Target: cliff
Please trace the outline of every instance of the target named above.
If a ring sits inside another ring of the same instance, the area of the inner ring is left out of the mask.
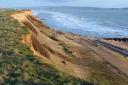
[[[38,50],[35,54],[35,56],[33,53],[36,48],[35,47],[40,46],[42,45],[38,45],[37,40],[33,41],[32,38],[33,34],[31,34],[31,30],[28,30],[28,27],[22,26],[24,25],[20,23],[11,16],[13,14],[20,13],[20,14],[24,14],[24,16],[23,15],[19,17],[23,17],[26,16],[26,14],[22,13],[25,11],[21,11],[7,10],[2,11],[0,10],[0,51],[0,84],[3,85],[62,85],[66,84],[66,85],[70,84],[74,85],[74,82],[76,85],[81,84],[88,85],[92,85],[92,83],[86,81],[72,76],[56,69],[54,66],[45,62],[45,59],[39,58],[41,57],[37,55]],[[35,46],[33,51],[33,49],[31,47],[33,47],[35,42],[37,43],[37,46]],[[32,46],[29,45],[31,45],[32,43]],[[30,46],[30,48],[28,47],[29,46]],[[41,49],[42,51],[42,46]],[[39,48],[40,50],[40,47]],[[43,52],[44,54],[44,51]]]
[[[93,83],[95,84],[102,85],[127,85],[128,81],[128,76],[127,78],[128,70],[126,64],[127,63],[122,63],[122,65],[119,64],[122,62],[126,62],[126,59],[120,57],[120,55],[102,46],[99,46],[93,43],[93,38],[90,38],[79,36],[75,34],[56,31],[52,29],[43,23],[37,18],[34,16],[32,16],[32,12],[29,10],[21,10],[23,11],[19,11],[11,12],[10,16],[14,18],[15,20],[19,21],[21,25],[29,31],[28,33],[22,34],[21,38],[22,36],[21,42],[29,47],[34,55],[36,56],[36,58],[47,65],[49,65],[55,69],[57,69],[57,71],[62,72],[66,75],[69,75],[82,80],[88,80]],[[49,73],[49,77],[53,75]],[[27,52],[23,52],[24,55]],[[74,85],[73,82],[72,85]],[[89,85],[89,84],[90,83],[86,84]],[[41,72],[43,71],[42,69]],[[58,84],[61,85],[63,84]]]
[[[73,60],[75,59],[73,58],[78,56],[75,56],[75,52],[74,54],[69,46],[73,46],[77,48],[78,46],[78,48],[83,47],[79,44],[74,42],[70,39],[66,38],[68,37],[75,38],[73,37],[75,36],[69,33],[57,32],[52,29],[51,29],[45,25],[41,22],[36,17],[32,16],[32,12],[30,11],[24,11],[26,12],[21,12],[12,14],[11,16],[18,20],[21,23],[28,27],[30,34],[23,36],[23,38],[22,42],[28,45],[34,53],[36,55],[40,57],[47,63],[53,65],[59,70],[63,71],[69,74],[76,76],[80,78],[85,78],[85,72],[76,65],[74,63],[78,61]],[[76,35],[75,35],[76,38],[78,36]]]

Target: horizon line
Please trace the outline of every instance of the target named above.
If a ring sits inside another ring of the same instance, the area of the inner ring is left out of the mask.
[[[128,8],[128,7],[101,7],[89,6],[58,6],[50,5],[48,6],[29,6],[21,7],[23,6],[19,7],[14,6],[6,7],[0,7],[1,8],[26,8],[29,7],[27,8],[36,7],[80,7],[89,8],[93,8],[106,9],[124,9]]]

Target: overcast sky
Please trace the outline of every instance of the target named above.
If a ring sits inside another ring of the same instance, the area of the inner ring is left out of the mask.
[[[29,6],[27,7],[36,6],[78,6],[93,7],[102,7],[117,8],[128,7],[128,0],[0,0],[0,7],[18,7]]]

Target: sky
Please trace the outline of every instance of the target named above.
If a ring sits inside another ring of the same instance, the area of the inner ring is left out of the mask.
[[[128,0],[0,0],[0,7],[24,7],[39,6],[78,6],[91,7],[95,7],[110,8],[121,8],[128,7]]]

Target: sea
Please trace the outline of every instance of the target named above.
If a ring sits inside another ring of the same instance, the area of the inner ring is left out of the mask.
[[[59,7],[55,7],[51,6],[53,7],[39,7],[31,8],[33,12],[33,14],[39,18],[46,24],[50,27],[56,30],[62,31],[69,32],[77,34],[84,36],[92,37],[107,38],[124,38],[128,37],[128,9],[126,8],[103,8],[85,7],[63,7],[65,6]]]

